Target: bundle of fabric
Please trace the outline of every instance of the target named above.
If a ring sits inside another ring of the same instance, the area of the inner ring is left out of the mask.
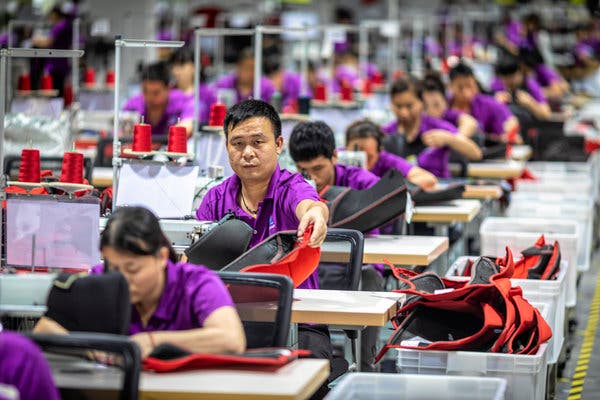
[[[511,287],[510,277],[515,273],[512,254],[507,247],[502,268],[486,257],[478,258],[472,268],[472,278],[468,281],[456,281],[439,277],[432,273],[416,275],[413,271],[393,267],[394,274],[400,281],[401,289],[395,291],[406,294],[407,298],[392,320],[395,331],[377,357],[377,362],[391,348],[430,350],[495,352],[513,354],[535,354],[543,343],[552,337],[552,330],[536,309],[523,298],[521,287]]]

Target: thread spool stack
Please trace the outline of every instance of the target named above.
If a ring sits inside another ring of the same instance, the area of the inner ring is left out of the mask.
[[[378,71],[376,71],[372,76],[370,80],[372,84],[379,85],[380,85],[384,84],[384,78],[382,73]]]
[[[151,133],[151,125],[142,123],[134,125],[133,136],[132,150],[135,152],[142,152],[146,153],[151,151],[152,144]]]
[[[82,153],[74,152],[66,152],[64,154],[62,166],[61,175],[60,181],[64,183],[83,184],[83,165],[84,157]]]
[[[325,84],[321,82],[320,82],[316,84],[313,99],[319,101],[323,101],[323,102],[327,101],[327,89]]]
[[[363,83],[362,94],[364,95],[368,95],[372,94],[372,88],[373,84],[370,79],[365,79]]]
[[[21,161],[19,169],[19,174],[18,181],[21,182],[38,183],[41,181],[40,164],[40,153],[38,149],[23,149],[21,153]]]
[[[84,82],[86,86],[94,86],[95,84],[95,71],[93,68],[89,67],[88,67],[85,72]]]
[[[53,83],[51,75],[47,73],[44,73],[41,80],[41,90],[45,91],[49,91],[53,90]]]
[[[106,72],[105,83],[107,87],[114,87],[115,81],[115,74],[113,70],[110,70]]]
[[[31,79],[29,74],[21,74],[18,79],[18,90],[23,92],[27,92],[31,91]]]
[[[227,109],[226,108],[225,104],[218,102],[212,104],[210,108],[209,121],[209,126],[221,126],[223,125]]]
[[[167,148],[168,152],[177,153],[187,153],[187,135],[186,128],[182,126],[178,125],[174,125],[169,128],[168,144]]]
[[[353,101],[354,99],[354,95],[352,86],[347,80],[343,80],[341,86],[340,100],[345,101]]]

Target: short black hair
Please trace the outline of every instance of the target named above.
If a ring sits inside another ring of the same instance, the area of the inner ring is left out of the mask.
[[[167,66],[164,62],[157,62],[145,66],[141,72],[141,81],[157,81],[164,82],[165,86],[169,86],[170,82],[170,77],[169,72]]]
[[[282,65],[281,64],[281,58],[279,54],[272,54],[267,57],[264,58],[263,65],[263,74],[267,76],[268,76],[276,72],[281,69]]]
[[[189,63],[194,63],[194,55],[192,51],[189,47],[186,46],[179,48],[174,52],[173,52],[169,59],[170,64],[181,65]]]
[[[224,121],[223,129],[226,137],[228,137],[229,131],[232,130],[241,123],[251,118],[257,117],[260,118],[265,118],[270,121],[274,131],[275,139],[281,136],[281,120],[278,113],[276,111],[270,104],[261,100],[249,99],[240,102],[236,104],[227,111]]]
[[[236,60],[236,64],[238,64],[243,61],[247,59],[250,59],[254,60],[255,54],[254,49],[250,47],[247,47],[243,49],[237,54]]]
[[[509,76],[517,73],[520,69],[519,60],[518,62],[517,58],[511,55],[507,55],[501,58],[495,67],[495,71],[498,76]]]
[[[450,69],[449,74],[450,81],[452,81],[460,77],[471,77],[475,78],[474,72],[473,71],[471,67],[470,67],[466,64],[462,62],[455,65],[455,66]]]
[[[380,128],[377,124],[372,121],[368,119],[362,119],[354,122],[346,128],[346,144],[348,144],[351,140],[355,139],[370,138],[374,138],[378,144],[378,148],[382,147],[383,134]],[[353,150],[352,148],[347,150]]]
[[[397,94],[408,92],[412,92],[416,97],[421,98],[422,90],[421,86],[418,80],[413,77],[408,77],[406,78],[399,78],[393,82],[390,88],[390,96],[393,97]]]
[[[436,71],[430,71],[425,74],[421,86],[422,92],[438,92],[444,96],[446,95],[446,88],[441,78],[440,74]]]
[[[331,128],[324,121],[309,121],[298,123],[293,129],[289,141],[288,146],[291,158],[296,162],[310,161],[322,155],[328,159],[332,158],[336,147],[334,134]]]

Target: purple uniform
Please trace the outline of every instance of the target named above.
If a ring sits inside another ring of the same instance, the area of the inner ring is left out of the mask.
[[[217,89],[232,89],[236,91],[236,103],[240,102],[247,99],[252,98],[253,92],[249,93],[246,97],[237,89],[237,78],[235,73],[231,73],[219,79],[215,85]],[[275,92],[275,87],[273,83],[267,78],[263,76],[260,83],[261,87],[260,94],[260,99],[266,102],[270,102],[272,97]]]
[[[460,116],[465,113],[455,109],[447,108],[441,118],[443,120],[451,124],[456,127],[460,126],[459,125],[459,122]]]
[[[584,60],[588,60],[594,57],[594,48],[584,41],[579,41],[575,46],[573,52],[576,64],[579,66],[586,66]]]
[[[152,125],[152,135],[167,135],[170,125],[176,125],[179,119],[184,120],[193,118],[193,99],[188,95],[176,89],[170,89],[167,104],[164,112],[158,123],[152,124],[148,117],[143,94],[137,95],[129,99],[123,108],[126,111],[134,111],[146,117],[145,122]]]
[[[453,134],[457,134],[457,128],[444,120],[437,119],[427,115],[421,114],[421,122],[416,139],[411,143],[407,143],[407,147],[405,157],[416,155],[417,166],[427,170],[436,176],[442,178],[450,178],[450,173],[448,165],[451,150],[448,146],[440,148],[426,147],[422,142],[421,138],[423,134],[431,130],[438,129],[444,130]],[[387,134],[393,135],[398,133],[398,125],[397,120],[383,127],[383,131]],[[415,152],[409,149],[412,147]]]
[[[142,332],[188,330],[202,327],[206,318],[219,308],[227,306],[235,307],[227,289],[216,273],[202,266],[183,263],[174,263],[169,260],[166,267],[166,279],[164,288],[157,307],[145,327],[136,308],[133,304],[131,310],[130,335]],[[103,269],[102,264],[92,268],[91,273],[96,274],[102,273]]]
[[[290,71],[286,71],[283,73],[281,93],[282,99],[282,105],[287,106],[291,104],[300,97],[301,93],[302,83],[302,79],[301,75]]]
[[[18,389],[20,400],[35,400],[39,399],[56,400],[60,399],[59,393],[55,386],[49,366],[44,357],[40,349],[33,343],[24,337],[15,333],[5,331],[0,334],[0,383],[10,385]]]
[[[523,32],[521,23],[517,20],[512,20],[505,26],[505,35],[507,40],[512,44],[516,46],[520,46],[523,39]]]
[[[545,64],[538,64],[534,70],[534,77],[538,84],[542,87],[549,87],[552,83],[559,82],[561,79],[557,72],[556,72]]]
[[[216,91],[211,85],[205,84],[200,84],[199,95],[199,113],[198,118],[200,126],[204,124],[208,123],[210,114],[210,108],[212,104],[217,102],[217,98]],[[194,93],[190,94],[188,94],[193,110]]]
[[[405,178],[413,167],[413,165],[402,157],[387,152],[382,150],[379,154],[379,157],[373,168],[370,169],[370,172],[379,177],[381,177],[387,172],[391,169],[396,169],[402,173]]]
[[[528,77],[525,80],[525,84],[523,89],[527,92],[538,102],[542,103],[546,103],[547,101],[543,93],[542,89],[535,79]],[[496,76],[490,85],[490,90],[494,92],[507,91],[506,87],[503,81]]]
[[[54,25],[51,29],[49,36],[51,40],[50,48],[55,49],[72,49],[72,20],[65,18],[63,18]],[[48,58],[45,65],[48,72],[52,74],[56,73],[65,74],[69,71],[69,64],[70,60],[67,58]]]
[[[220,184],[210,189],[204,197],[201,204],[196,213],[197,220],[218,221],[230,212],[234,212],[236,216],[254,229],[254,233],[250,242],[249,248],[253,247],[271,235],[283,230],[297,230],[299,221],[296,215],[296,209],[299,203],[304,200],[318,201],[319,198],[314,188],[299,174],[295,174],[277,167],[272,176],[264,200],[259,203],[257,218],[253,218],[237,203],[238,195],[241,188],[241,183],[238,175],[233,175]],[[318,289],[318,274],[316,270],[299,288]]]
[[[507,106],[499,102],[489,95],[477,94],[473,99],[471,103],[470,115],[472,115],[478,122],[480,130],[489,135],[502,135],[504,131],[504,124],[506,120],[512,116],[512,114]]]

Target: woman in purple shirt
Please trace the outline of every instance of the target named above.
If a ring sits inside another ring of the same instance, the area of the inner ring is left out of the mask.
[[[224,284],[214,272],[203,267],[177,262],[178,257],[160,227],[158,220],[152,212],[142,207],[125,207],[118,210],[111,216],[101,237],[100,245],[105,264],[94,267],[90,273],[101,273],[106,269],[120,271],[129,283],[131,306],[130,338],[139,346],[143,357],[147,356],[159,344],[170,343],[197,353],[243,352],[245,348],[245,334],[233,302]],[[67,333],[62,327],[47,317],[42,317],[34,330],[38,332]]]
[[[265,60],[263,68],[265,73],[274,85],[276,92],[280,93],[282,102],[282,110],[288,107],[292,107],[303,92],[302,87],[303,82],[301,74],[285,70],[282,68],[279,54],[274,54]]]
[[[19,397],[18,398],[22,400],[36,400],[40,399],[51,400],[56,400],[60,399],[58,391],[54,384],[52,375],[48,364],[43,355],[41,350],[33,343],[24,337],[12,332],[5,331],[0,333],[0,383],[12,386],[17,389]],[[0,398],[4,397],[0,392]]]
[[[551,117],[551,111],[541,88],[533,78],[529,77],[525,74],[524,68],[519,62],[516,57],[506,56],[496,65],[496,76],[490,86],[491,91],[495,93],[494,97],[500,102],[506,104],[513,104],[524,109],[536,118],[540,120],[545,120]]]
[[[356,121],[349,126],[346,131],[346,148],[352,150],[364,151],[367,156],[367,169],[376,176],[381,177],[391,169],[397,169],[406,177],[408,181],[425,189],[432,189],[437,183],[437,178],[431,173],[417,166],[414,166],[402,157],[389,153],[382,149],[383,134],[378,125],[367,119]]]
[[[237,59],[235,72],[222,77],[217,81],[215,85],[217,89],[233,89],[236,94],[235,102],[238,103],[242,101],[253,97],[254,83],[254,71],[255,65],[254,54],[254,50],[250,48],[246,48],[240,52]],[[275,90],[273,83],[267,78],[263,76],[260,83],[260,99],[266,102],[270,102]]]
[[[142,94],[137,95],[129,99],[123,108],[126,111],[134,111],[140,114],[144,117],[144,122],[152,126],[152,136],[161,135],[167,135],[169,132],[169,126],[178,124],[184,126],[189,136],[192,132],[193,118],[193,100],[187,95],[177,89],[170,89],[169,84],[169,74],[166,65],[161,62],[145,66],[142,75]]]
[[[433,118],[423,113],[423,105],[420,94],[420,88],[417,81],[410,79],[399,79],[393,83],[390,92],[392,109],[397,119],[383,128],[384,133],[391,135],[399,135],[403,137],[404,145],[400,155],[409,160],[411,158],[415,159],[417,165],[441,178],[449,178],[450,174],[448,165],[450,153],[452,150],[469,159],[476,160],[481,158],[481,150],[473,141],[462,135],[458,135],[456,127],[444,121]]]

